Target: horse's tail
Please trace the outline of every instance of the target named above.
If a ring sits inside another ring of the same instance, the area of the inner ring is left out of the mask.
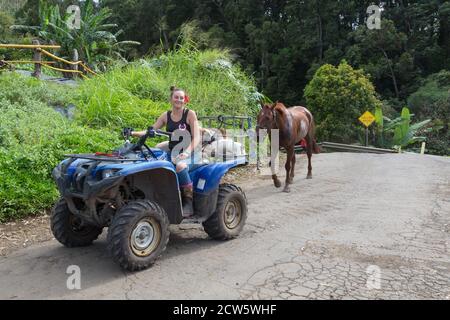
[[[313,118],[311,114],[310,130],[309,131],[310,139],[312,142],[312,147],[313,153],[317,154],[321,152],[320,146],[317,144],[315,134],[315,123]]]

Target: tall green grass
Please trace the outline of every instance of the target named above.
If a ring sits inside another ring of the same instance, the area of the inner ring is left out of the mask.
[[[80,88],[80,101],[77,115],[77,119],[84,124],[95,127],[117,127],[130,126],[143,128],[151,124],[164,111],[169,109],[169,88],[173,85],[185,89],[191,99],[188,107],[196,111],[200,115],[222,114],[233,115],[254,115],[257,109],[260,96],[252,79],[245,75],[238,66],[232,65],[227,53],[218,50],[198,51],[192,48],[182,48],[154,58],[149,57],[125,66],[117,65],[111,72],[84,82]]]

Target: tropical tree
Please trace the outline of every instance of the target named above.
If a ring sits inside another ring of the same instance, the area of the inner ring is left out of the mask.
[[[5,12],[0,12],[0,43],[2,43],[7,40],[11,37],[11,32],[9,28],[13,23],[14,22],[14,18],[10,15]]]
[[[109,63],[114,59],[122,59],[124,53],[129,46],[134,45],[138,45],[141,43],[134,41],[118,41],[118,36],[124,31],[120,30],[113,32],[112,30],[118,27],[117,24],[109,24],[105,22],[111,15],[111,11],[107,8],[97,8],[92,0],[87,0],[84,2],[80,3],[80,21],[79,28],[70,24],[71,14],[65,12],[61,15],[61,8],[57,5],[53,5],[49,4],[45,1],[41,0],[39,10],[39,19],[40,25],[36,26],[17,25],[11,26],[12,29],[17,31],[28,32],[40,38],[45,42],[54,43],[61,45],[60,56],[71,59],[75,48],[77,50],[80,58],[97,70],[104,70]]]

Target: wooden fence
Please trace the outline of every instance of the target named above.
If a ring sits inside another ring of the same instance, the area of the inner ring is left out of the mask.
[[[37,78],[40,78],[41,74],[41,68],[43,67],[57,71],[62,72],[64,76],[68,75],[72,77],[79,76],[86,79],[86,74],[96,75],[96,73],[78,59],[78,53],[76,49],[74,50],[73,57],[73,61],[69,61],[53,54],[46,50],[56,49],[60,49],[60,45],[46,45],[40,44],[38,40],[33,40],[31,45],[7,44],[0,44],[0,48],[19,49],[26,49],[33,50],[33,56],[32,60],[0,60],[0,66],[5,66],[17,64],[34,64],[34,71],[32,75]],[[54,66],[51,66],[58,63],[69,66],[65,69]],[[42,60],[43,56],[54,60]]]

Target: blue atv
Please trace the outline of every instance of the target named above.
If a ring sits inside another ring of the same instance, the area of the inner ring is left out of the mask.
[[[127,135],[125,145],[111,153],[69,154],[52,172],[61,196],[53,209],[51,217],[51,229],[55,238],[66,247],[89,246],[102,232],[104,227],[108,227],[108,247],[114,260],[124,269],[134,271],[149,267],[164,251],[169,239],[169,224],[181,224],[184,219],[178,181],[175,168],[165,151],[146,146],[146,139],[157,136],[170,137],[170,133],[151,129],[135,143],[131,143]],[[237,158],[229,161],[198,164],[190,173],[194,186],[194,217],[188,218],[203,224],[204,229],[211,238],[221,240],[231,239],[239,235],[243,228],[247,217],[247,202],[245,194],[237,185],[219,183],[227,171],[234,167],[245,164],[245,159]]]

